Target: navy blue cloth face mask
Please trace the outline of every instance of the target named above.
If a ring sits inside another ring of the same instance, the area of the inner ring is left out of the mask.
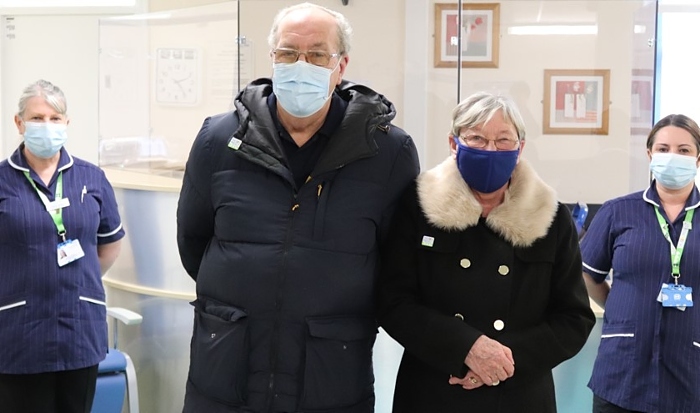
[[[469,187],[481,193],[491,193],[497,190],[506,184],[510,178],[517,163],[519,153],[519,149],[508,151],[491,151],[472,148],[463,144],[458,137],[454,136],[457,147],[457,166],[462,177]]]

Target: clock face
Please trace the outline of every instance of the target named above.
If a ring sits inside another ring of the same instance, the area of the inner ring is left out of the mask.
[[[156,101],[160,103],[176,105],[193,105],[199,102],[199,64],[198,53],[196,49],[186,48],[159,48],[156,52],[157,54],[156,71]]]

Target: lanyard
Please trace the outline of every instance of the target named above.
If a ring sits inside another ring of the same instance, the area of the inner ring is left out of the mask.
[[[24,171],[24,174],[37,193],[42,202],[50,214],[55,225],[59,236],[65,241],[65,229],[62,217],[62,208],[51,209],[50,202],[45,194],[39,190],[34,181],[30,176],[29,172]],[[63,198],[62,183],[62,172],[60,172],[57,179],[55,198],[56,201]]]
[[[672,276],[676,285],[678,284],[678,279],[680,276],[680,263],[689,230],[692,228],[692,220],[695,210],[691,209],[686,212],[686,216],[683,222],[682,230],[679,238],[678,245],[674,246],[669,233],[668,225],[660,213],[657,207],[655,205],[655,213],[663,234],[667,241],[669,241],[671,252]]]

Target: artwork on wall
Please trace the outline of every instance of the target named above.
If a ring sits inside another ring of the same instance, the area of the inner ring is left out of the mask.
[[[632,69],[630,113],[630,131],[632,136],[647,136],[653,125],[653,118],[654,74],[652,69]]]
[[[609,94],[610,70],[544,70],[543,129],[543,134],[562,134],[583,135],[587,134],[600,135],[607,135],[609,124]]]
[[[458,53],[461,47],[462,68],[497,68],[499,53],[499,13],[500,5],[496,3],[467,3],[462,5],[462,15],[461,28],[458,20],[457,3],[435,3],[434,66],[442,68],[457,67]],[[459,39],[461,33],[461,45]]]

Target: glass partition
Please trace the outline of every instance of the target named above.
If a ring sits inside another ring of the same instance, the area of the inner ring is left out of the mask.
[[[469,10],[462,24],[470,30],[464,30],[463,51],[469,46],[484,44],[483,35],[493,35],[493,58],[498,67],[480,68],[474,65],[474,56],[466,54],[457,91],[449,83],[436,85],[447,94],[466,96],[478,90],[489,90],[510,95],[520,107],[526,124],[526,144],[523,155],[546,182],[555,188],[561,201],[569,203],[581,202],[600,203],[617,196],[646,188],[649,176],[644,143],[653,122],[653,98],[656,4],[652,1],[505,1],[493,4],[499,8]],[[449,105],[436,101],[441,113],[448,113]]]
[[[229,110],[239,87],[239,77],[249,69],[244,45],[238,39],[238,3],[234,1],[138,15],[100,19],[99,27],[99,165],[104,169],[114,188],[126,234],[119,259],[103,278],[109,305],[126,307],[143,315],[142,325],[120,329],[120,348],[130,354],[137,372],[141,412],[168,413],[182,410],[188,368],[189,346],[192,330],[192,309],[188,302],[194,299],[195,284],[181,266],[176,243],[175,215],[184,166],[190,147],[204,119],[208,116]]]
[[[230,110],[233,95],[238,92],[239,74],[250,71],[244,47],[239,47],[237,1],[141,15],[110,18],[100,20],[99,127],[99,165],[105,167],[180,178],[192,141],[206,116]]]

